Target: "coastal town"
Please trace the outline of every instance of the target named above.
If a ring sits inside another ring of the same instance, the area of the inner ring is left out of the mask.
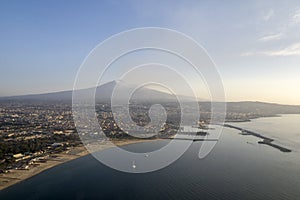
[[[2,101],[0,104],[0,188],[5,187],[11,183],[22,180],[21,176],[25,174],[29,176],[51,167],[86,154],[88,154],[81,139],[81,135],[77,133],[72,114],[72,106],[69,102],[49,101],[19,101]],[[102,135],[97,132],[86,132],[84,137],[96,138],[102,142],[102,148],[110,147],[106,141],[109,140],[117,145],[132,143],[147,139],[167,138],[172,139],[180,127],[180,110],[178,105],[174,102],[164,103],[167,115],[166,121],[161,129],[156,135],[149,138],[135,138],[129,133],[123,130],[124,128],[130,132],[134,132],[136,125],[143,126],[147,125],[150,119],[148,115],[148,111],[152,104],[150,103],[139,103],[130,105],[130,114],[134,124],[126,124],[121,129],[115,121],[113,113],[109,103],[103,102],[96,105],[97,118],[102,130],[105,135]],[[251,119],[264,116],[257,112],[227,112],[226,122],[234,122],[247,121]],[[198,126],[201,128],[205,128],[209,122],[211,113],[208,106],[203,105],[201,111]],[[153,131],[151,126],[145,129],[147,133]],[[206,131],[199,131],[198,135],[205,135]],[[155,112],[158,116],[162,113]]]
[[[53,158],[57,159],[55,155],[64,152],[71,152],[75,149],[81,148],[83,145],[77,133],[74,123],[72,113],[72,108],[70,104],[55,102],[40,103],[34,102],[17,102],[2,102],[0,109],[0,173],[6,174],[13,170],[27,170],[46,162]],[[100,125],[107,137],[113,140],[126,139],[134,139],[121,130],[114,121],[112,113],[108,105],[104,103],[97,106],[97,111]],[[144,112],[147,107],[139,106],[133,109],[132,115],[136,122],[141,123],[145,123],[148,119]],[[173,134],[172,131],[176,129],[174,122],[175,117],[173,117],[173,121],[165,124],[162,134]],[[144,114],[140,113],[142,108]],[[87,134],[95,135],[95,133],[89,133]],[[130,130],[130,125],[127,126]]]
[[[42,162],[45,162],[48,157],[52,154],[58,153],[69,149],[80,144],[78,137],[71,118],[71,111],[66,105],[60,104],[54,104],[40,105],[34,106],[28,103],[25,107],[22,103],[15,102],[12,104],[8,103],[2,104],[0,112],[0,169],[0,173],[9,173],[11,169],[25,170],[37,165]]]
[[[67,151],[75,147],[82,146],[82,143],[77,133],[74,123],[72,113],[72,108],[70,104],[61,102],[35,102],[3,101],[0,107],[0,173],[9,173],[11,169],[25,170],[35,166],[42,162],[45,162],[51,155]],[[114,121],[112,112],[108,103],[101,103],[96,106],[99,122],[103,131],[109,139],[130,139],[130,136],[122,131]],[[179,116],[180,112],[176,106],[171,103],[165,105],[168,116],[167,121],[160,132],[161,136],[167,137],[172,135],[177,131],[180,118]],[[131,112],[133,120],[136,124],[145,125],[149,120],[147,112],[150,107],[150,104],[132,106]],[[237,113],[236,114],[230,113],[229,116],[231,120],[240,119],[248,119],[250,115]],[[210,113],[209,110],[204,110],[201,116],[200,123],[204,124],[208,121]],[[127,129],[131,129],[132,124],[127,124]]]

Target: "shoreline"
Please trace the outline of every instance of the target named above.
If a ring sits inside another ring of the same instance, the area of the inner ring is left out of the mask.
[[[35,164],[28,169],[20,170],[22,169],[11,169],[9,173],[4,173],[0,174],[0,192],[5,189],[26,180],[58,165],[71,161],[84,156],[91,154],[84,145],[80,145],[63,152],[55,154],[51,154],[49,158],[47,158],[46,162],[40,162]],[[111,142],[105,141],[101,142],[101,144],[90,144],[95,146],[90,147],[96,151],[99,151],[113,147],[114,145],[123,146],[136,143],[155,141],[160,139],[154,138],[156,139],[149,139],[145,140],[137,139],[126,139],[122,140],[116,139],[109,141]],[[274,116],[259,117],[251,119],[236,121],[229,121],[224,123],[230,123],[249,122],[254,119],[270,117],[279,117],[282,115],[278,115]],[[280,145],[273,144],[271,145],[265,141],[261,141],[258,143],[269,145],[275,148]],[[112,146],[111,143],[114,143]]]
[[[49,158],[45,162],[41,162],[25,170],[15,169],[10,170],[10,172],[0,174],[0,192],[3,190],[37,175],[47,170],[59,165],[76,159],[85,156],[89,155],[90,153],[83,144],[82,146],[73,147],[69,150],[59,153],[55,154],[51,154]],[[114,145],[121,146],[137,143],[143,142],[154,141],[158,139],[140,140],[126,139],[128,140],[114,140],[110,142],[105,142],[98,147],[97,151],[99,151],[113,147],[114,147],[111,143],[113,141]]]

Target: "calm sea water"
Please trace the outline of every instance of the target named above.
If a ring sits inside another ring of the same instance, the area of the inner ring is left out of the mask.
[[[271,147],[257,143],[258,139],[252,136],[239,135],[237,130],[225,128],[222,135],[216,146],[210,154],[202,160],[198,159],[198,154],[201,143],[196,141],[179,160],[166,168],[155,172],[143,174],[129,174],[116,171],[101,164],[91,156],[86,156],[58,166],[0,192],[0,199],[91,199],[210,199],[220,199],[229,200],[252,199],[259,200],[274,199],[278,200],[285,199],[296,200],[300,199],[300,155],[299,151],[300,115],[286,115],[276,118],[264,118],[253,120],[252,122],[235,124],[270,136],[293,150],[291,153],[283,153]],[[129,145],[124,148],[131,150],[153,148],[163,145],[166,141],[156,141],[142,144]]]
[[[250,122],[236,123],[231,123],[233,124],[240,127],[254,131],[256,131],[262,134],[270,137],[276,140],[276,143],[289,147],[296,151],[300,152],[300,115],[282,115],[279,117],[272,117],[255,119]]]

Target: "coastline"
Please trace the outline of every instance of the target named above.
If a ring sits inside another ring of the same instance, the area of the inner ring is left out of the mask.
[[[282,152],[289,153],[287,152],[292,152],[292,150],[277,144],[274,144],[274,139],[271,138],[263,135],[259,133],[255,132],[239,127],[228,124],[224,124],[223,127],[225,127],[235,129],[241,131],[241,133],[239,134],[246,135],[251,135],[258,138],[262,139],[262,141],[258,141],[259,144],[263,144],[268,145],[281,151]]]
[[[45,171],[59,165],[76,159],[90,154],[90,153],[82,144],[81,146],[77,146],[70,149],[61,153],[53,154],[48,158],[46,162],[41,162],[33,166],[26,170],[15,169],[11,169],[9,173],[4,173],[0,174],[0,192],[5,189],[23,181],[28,179]],[[91,149],[95,149],[95,151],[99,151],[113,147],[114,145],[121,146],[137,143],[144,142],[159,140],[160,139],[149,139],[145,140],[137,139],[124,139],[122,140],[116,139],[109,142],[105,141],[98,144],[91,144]],[[251,119],[232,121],[226,121],[226,123],[230,123],[237,122],[235,123],[246,122],[251,122],[253,119],[264,118],[266,117],[259,117]],[[269,117],[279,117],[282,115],[277,115],[275,116],[266,116]],[[115,144],[111,145],[111,142]]]
[[[87,155],[91,153],[82,145],[82,146],[73,147],[70,149],[66,151],[57,154],[53,154],[48,158],[46,162],[41,162],[34,166],[26,170],[13,169],[8,173],[6,173],[0,174],[0,192],[5,189],[23,181],[28,179],[45,171],[59,165],[76,159]],[[128,140],[113,140],[114,145],[121,146],[137,143],[157,140],[158,139],[140,140],[126,139]],[[104,143],[97,147],[97,151],[99,151],[113,147],[115,147],[108,142],[104,142]]]

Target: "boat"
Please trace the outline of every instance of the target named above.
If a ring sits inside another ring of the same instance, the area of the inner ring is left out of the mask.
[[[248,131],[246,130],[241,130],[240,134],[243,135],[250,135]]]
[[[133,160],[132,167],[134,170],[136,167],[135,162]]]
[[[209,133],[204,131],[203,131],[199,131],[195,134],[198,136],[205,136]]]

